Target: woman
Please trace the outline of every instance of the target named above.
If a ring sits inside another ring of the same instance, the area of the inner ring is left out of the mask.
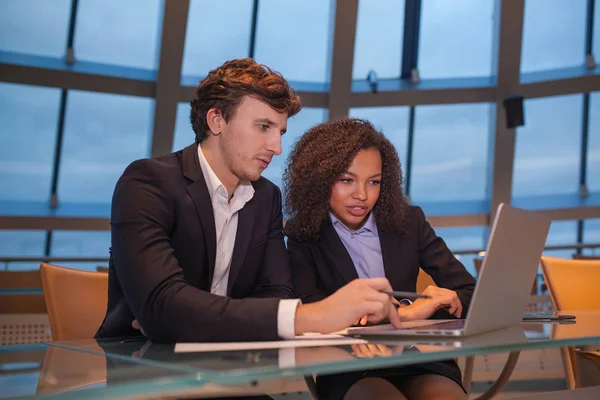
[[[432,229],[419,206],[409,206],[402,192],[402,174],[398,156],[392,144],[367,121],[345,117],[313,127],[297,142],[289,157],[284,177],[285,210],[289,218],[286,228],[293,280],[298,296],[306,303],[319,301],[356,278],[386,277],[394,290],[415,291],[419,267],[431,275],[438,287],[429,287],[423,291],[432,298],[415,300],[414,304],[403,300],[397,311],[403,321],[434,317],[464,318],[476,282]],[[318,377],[317,382],[320,398],[360,398],[367,391],[382,390],[388,393],[393,390],[399,398],[434,398],[441,393],[447,398],[465,398],[459,368],[454,360],[407,367]]]

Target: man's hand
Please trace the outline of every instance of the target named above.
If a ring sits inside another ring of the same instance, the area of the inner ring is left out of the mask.
[[[368,318],[367,316],[363,316],[352,325],[359,326],[364,326],[367,324]],[[395,307],[400,307],[401,305],[399,301],[395,298],[394,297],[390,297],[390,299],[393,305],[397,306]],[[402,321],[402,316],[401,319]]]
[[[367,321],[374,323],[389,318],[391,324],[397,328],[401,327],[400,319],[388,295],[380,292],[382,290],[391,291],[391,286],[386,278],[374,278],[370,279],[356,279],[343,287],[330,296],[321,301],[305,305],[299,305],[296,312],[295,329],[297,335],[307,332],[331,333],[349,327],[358,320],[366,316]]]
[[[401,319],[405,321],[427,319],[436,311],[441,308],[445,307],[449,308],[448,312],[457,318],[461,318],[462,312],[462,304],[455,291],[435,286],[428,286],[422,293],[431,297],[428,299],[418,299],[408,306],[398,308],[397,312]]]

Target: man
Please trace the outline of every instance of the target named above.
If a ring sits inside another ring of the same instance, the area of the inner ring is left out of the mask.
[[[282,76],[250,59],[228,61],[208,74],[196,90],[191,103],[191,122],[196,135],[196,143],[178,152],[155,158],[135,161],[125,171],[116,186],[113,198],[111,219],[112,235],[107,314],[97,333],[96,338],[139,335],[139,328],[152,342],[275,340],[310,331],[329,332],[347,327],[363,316],[374,322],[387,317],[396,325],[400,324],[388,297],[378,291],[391,289],[386,279],[356,280],[320,302],[303,306],[294,296],[282,231],[281,194],[276,186],[260,175],[274,156],[281,154],[281,136],[286,132],[287,119],[301,110],[300,100]]]

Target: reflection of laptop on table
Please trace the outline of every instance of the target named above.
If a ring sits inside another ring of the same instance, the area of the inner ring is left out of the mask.
[[[415,323],[406,323],[404,328],[395,329],[390,325],[350,328],[346,330],[348,335],[433,336],[467,336],[514,326],[519,326],[530,294],[531,284],[535,278],[539,263],[551,222],[550,218],[533,212],[514,208],[502,202],[498,208],[490,233],[486,254],[474,292],[466,319],[415,321]]]

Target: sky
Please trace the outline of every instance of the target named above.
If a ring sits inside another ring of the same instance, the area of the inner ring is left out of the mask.
[[[58,191],[60,202],[108,206],[117,179],[130,161],[149,156],[154,108],[154,99],[70,90],[68,95]],[[494,112],[492,103],[417,106],[410,193],[413,203],[482,202],[488,198],[490,127]],[[0,83],[0,185],[0,204],[46,204],[49,197],[61,89]],[[514,197],[577,195],[578,189],[583,94],[525,100],[525,127],[518,128],[513,181]],[[485,77],[492,75],[493,53],[494,0],[423,0],[418,62],[421,79]],[[332,8],[331,0],[308,0],[282,3],[276,0],[260,0],[254,58],[282,73],[290,81],[327,83],[330,60]],[[149,70],[156,70],[161,28],[162,0],[79,0],[74,46],[76,59]],[[181,75],[197,80],[227,59],[248,56],[253,0],[191,0]],[[521,72],[525,73],[577,66],[584,62],[584,45],[586,0],[526,0]],[[70,8],[70,0],[3,0],[0,5],[0,50],[60,58],[64,57]],[[352,78],[363,80],[371,69],[381,78],[398,78],[400,73],[405,0],[359,0]],[[403,163],[407,155],[408,107],[351,108],[350,115],[371,120],[395,145]],[[53,238],[52,255],[106,256],[109,232],[60,232]],[[326,109],[306,108],[288,122],[288,131],[283,139],[284,154],[274,159],[264,175],[278,185],[290,147],[305,130],[327,119]],[[591,94],[588,184],[591,191],[600,191],[600,141],[600,93]],[[0,256],[43,254],[44,232],[0,231]],[[452,249],[485,247],[486,227],[440,229]],[[194,135],[189,124],[189,105],[181,102],[178,107],[174,151],[193,143]],[[575,243],[577,225],[572,221],[555,222],[548,242],[554,244]],[[600,220],[586,222],[586,242],[600,241]],[[595,59],[600,60],[600,7],[596,7],[594,45]]]

